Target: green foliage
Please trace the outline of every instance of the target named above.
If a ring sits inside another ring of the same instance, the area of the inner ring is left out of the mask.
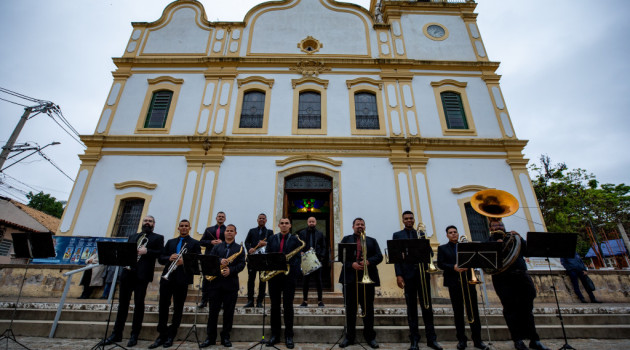
[[[29,201],[28,206],[32,208],[36,209],[61,219],[63,212],[63,202],[57,200],[49,194],[41,192],[34,194],[30,191],[26,196]]]
[[[583,169],[568,170],[566,164],[562,163],[552,164],[551,159],[546,155],[541,155],[539,164],[531,164],[530,169],[533,173],[532,183],[538,199],[541,211],[549,232],[579,232],[578,252],[583,255],[590,246],[585,227],[591,227],[595,235],[601,228],[607,232],[617,229],[617,223],[627,224],[630,219],[630,186],[623,184],[599,184],[594,175],[588,173]]]

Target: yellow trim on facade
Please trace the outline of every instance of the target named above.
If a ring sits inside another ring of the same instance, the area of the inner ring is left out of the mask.
[[[232,93],[235,81],[235,79],[231,77],[224,77],[219,80],[217,87],[217,101],[211,127],[210,135],[225,135],[230,114],[230,109],[232,97]],[[223,117],[222,128],[217,133],[216,127],[221,110],[223,113]],[[227,93],[227,100],[225,104],[222,104],[223,96],[224,93]],[[223,88],[225,84],[229,84],[227,88]]]
[[[481,185],[467,185],[459,187],[455,188],[451,188],[451,192],[455,194],[460,194],[466,192],[476,192],[487,189],[489,188]]]
[[[498,124],[502,133],[503,137],[507,138],[516,139],[516,135],[513,126],[510,115],[507,108],[506,103],[500,88],[499,82],[500,76],[492,74],[493,75],[485,75],[481,77],[486,83],[488,93],[493,104],[493,109],[494,109]],[[493,91],[492,92],[493,88],[498,89],[500,96],[502,100],[503,108],[499,108],[499,104],[498,104]],[[503,121],[501,117],[501,113],[505,113],[507,118],[508,125],[506,126]],[[506,131],[506,127],[511,129],[512,136],[508,136]]]
[[[123,93],[126,82],[128,78],[131,74],[127,72],[122,72],[120,70],[114,73],[113,72],[114,79],[100,116],[95,130],[95,134],[107,135],[108,134],[117,110],[118,104]],[[110,111],[109,119],[103,131],[104,132],[99,133],[98,130],[104,114],[107,109],[111,110]],[[113,104],[110,106],[108,102],[111,95],[116,84],[120,84],[120,87],[118,91],[118,94]]]
[[[308,77],[293,81],[294,90],[293,93],[292,129],[292,135],[327,135],[327,87],[328,81],[317,78]],[[298,128],[299,97],[301,92],[316,92],[320,94],[320,105],[321,109],[320,122],[320,129],[302,129]],[[323,86],[314,84],[315,82],[320,83],[321,80]]]
[[[148,86],[136,127],[135,134],[166,134],[170,133],[170,127],[173,120],[181,87],[183,83],[183,79],[178,79],[163,76],[155,79],[148,79]],[[173,92],[164,128],[145,128],[144,126],[150,106],[152,98],[154,93],[161,90],[168,90]]]
[[[292,87],[294,90],[297,86],[309,83],[313,84],[317,84],[321,85],[324,89],[327,89],[329,82],[330,81],[322,79],[315,77],[307,77],[309,76],[298,79],[291,79]]]
[[[527,168],[528,159],[508,159],[507,162],[512,170],[516,186],[518,190],[518,195],[520,207],[524,212],[528,225],[529,231],[536,231],[530,208],[538,208],[538,217],[542,219],[542,214],[539,208],[535,192],[533,189]],[[529,185],[532,190],[532,194],[537,203],[528,203],[520,178],[521,173],[525,175],[529,181]],[[543,219],[541,223],[545,229],[547,229]]]
[[[239,88],[238,91],[237,102],[232,130],[232,134],[267,134],[269,121],[271,96],[271,88],[274,82],[273,79],[265,79],[261,77],[249,77],[251,78],[237,80]],[[265,96],[262,128],[240,128],[240,120],[242,112],[244,94],[251,91],[263,92]],[[249,80],[246,82],[243,80]]]
[[[219,80],[218,78],[206,76],[205,78],[203,96],[200,104],[200,108],[195,129],[195,135],[208,135],[209,129],[211,127],[212,117],[214,110],[215,102],[218,98]],[[204,105],[206,94],[211,93],[207,90],[211,83],[212,85],[212,97],[210,100],[208,105]],[[202,123],[202,118],[204,110],[207,110],[207,119],[205,122],[205,127],[203,131],[199,131],[200,124]]]
[[[157,184],[149,183],[143,181],[137,180],[130,180],[132,181],[127,181],[119,183],[115,183],[114,186],[117,189],[123,189],[131,187],[139,187],[151,190],[155,189],[157,186]]]
[[[251,76],[241,79],[237,79],[237,84],[239,88],[244,85],[256,82],[263,84],[265,84],[270,88],[272,88],[274,84],[274,79],[271,79],[265,78],[261,76]]]
[[[397,87],[397,82],[388,78],[386,81],[384,78],[385,90],[385,101],[386,105],[387,121],[389,129],[389,136],[399,137],[403,135],[403,129],[402,117],[400,108],[401,100],[399,95],[400,93]],[[397,121],[399,127],[399,131],[400,132],[396,133],[393,127],[393,112],[397,112],[395,113],[398,114]],[[390,96],[390,91],[394,91],[394,96]],[[396,103],[392,107],[392,101]]]
[[[472,113],[465,89],[466,83],[447,80],[443,80],[439,82],[432,82],[438,114],[444,137],[445,136],[465,135],[470,136],[477,136],[477,134]],[[447,91],[458,93],[460,96],[465,115],[466,121],[468,125],[468,129],[449,129],[446,122],[446,117],[442,101],[440,94]]]
[[[399,89],[399,93],[401,97],[401,104],[402,112],[401,116],[404,121],[404,125],[406,129],[406,134],[409,136],[421,137],[421,133],[419,121],[419,117],[418,113],[416,109],[416,105],[413,90],[413,86],[410,79],[400,79],[398,83]],[[411,134],[410,122],[408,117],[410,113],[415,116],[414,121],[416,132],[416,134]],[[406,98],[404,92],[406,86],[409,91],[409,95],[410,101],[405,101]]]
[[[121,202],[126,199],[136,198],[140,198],[145,200],[143,207],[141,218],[143,218],[148,215],[148,210],[150,203],[152,199],[152,195],[150,195],[140,192],[130,192],[122,194],[116,195],[114,199],[113,208],[112,212],[106,233],[105,237],[113,237],[113,231],[117,215],[120,208]],[[142,220],[140,220],[138,226],[138,232],[141,230]]]
[[[286,158],[282,160],[276,160],[276,166],[284,166],[291,163],[295,162],[304,161],[317,161],[327,163],[334,166],[338,167],[342,165],[342,161],[335,160],[328,157],[318,156],[310,154],[306,154],[302,155],[299,155]]]
[[[488,55],[480,33],[478,27],[476,23],[477,14],[471,13],[462,14],[462,16],[470,41],[472,47],[475,53],[477,60],[482,61],[489,61]],[[470,28],[470,24],[474,24],[477,30],[478,34],[478,38],[475,38]],[[479,43],[485,55],[480,55],[477,45]]]
[[[162,76],[155,78],[151,79],[147,79],[149,85],[154,85],[159,84],[164,82],[174,84],[183,84],[185,80],[177,78],[176,78],[169,76]]]
[[[381,135],[385,136],[387,132],[384,115],[385,113],[382,105],[383,101],[382,90],[383,83],[369,78],[362,79],[356,79],[346,82],[349,91],[348,92],[350,116],[351,135]],[[368,92],[375,95],[376,101],[379,124],[379,129],[358,129],[356,126],[356,117],[355,94],[361,92]]]
[[[85,182],[81,191],[73,217],[70,225],[68,231],[61,231],[61,227],[66,217],[67,212],[65,209],[61,218],[60,224],[56,232],[57,235],[72,235],[77,220],[82,207],[83,202],[87,192],[94,169],[94,168],[100,157],[95,157],[96,159],[87,160],[83,160],[83,163],[77,173],[76,179],[81,172],[85,170],[88,171]],[[71,198],[75,191],[77,183],[75,181],[69,198]],[[84,151],[87,155],[88,150]]]
[[[470,202],[472,197],[473,196],[469,197],[457,199],[457,203],[460,210],[460,213],[464,229],[464,233],[468,240],[472,241],[471,235],[471,231],[469,225],[467,216],[465,208],[465,204]]]

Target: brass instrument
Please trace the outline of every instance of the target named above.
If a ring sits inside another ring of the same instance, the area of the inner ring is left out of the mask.
[[[428,310],[430,306],[430,300],[428,283],[426,280],[426,273],[435,273],[440,271],[434,266],[432,258],[426,270],[423,263],[419,263],[420,275],[420,286],[422,290],[423,298],[423,307]],[[419,223],[417,229],[418,239],[426,239],[425,226],[423,223]]]
[[[466,272],[460,272],[460,283],[462,291],[463,302],[467,317],[466,322],[470,324],[474,323],[474,314],[473,303],[472,303],[470,286],[473,285],[473,289],[475,285],[483,283],[477,277],[474,268],[471,268],[471,277],[472,278],[468,279]],[[466,236],[461,236],[458,243],[468,243]],[[466,290],[467,288],[468,292],[468,303],[466,300]],[[466,285],[465,289],[464,285]]]
[[[220,270],[222,274],[226,269],[228,269],[229,264],[231,264],[243,251],[243,244],[241,244],[240,250],[237,252],[233,254],[226,259],[228,261],[226,265],[221,265],[221,266]],[[219,276],[205,276],[206,280],[211,281],[218,277]]]
[[[168,278],[173,271],[177,268],[177,264],[179,261],[187,251],[186,247],[187,243],[184,243],[181,248],[178,254],[176,260],[172,261],[167,272],[167,273],[162,276],[163,279],[168,280]]]
[[[255,251],[255,252],[251,254],[264,254],[266,249],[265,250],[266,246],[261,246],[261,242],[260,242],[254,247]],[[262,241],[263,242],[265,242],[267,238],[266,236]]]
[[[359,283],[358,274],[358,270],[355,270],[355,280],[357,284],[356,290],[357,310],[359,305],[358,290],[358,283],[363,284],[364,294],[364,302],[367,302],[366,297],[366,284],[374,284],[374,281],[369,277],[369,273],[367,263],[367,253],[366,234],[363,230],[360,233],[360,241],[362,253],[361,260],[356,263],[363,262],[363,276],[361,281]],[[362,318],[366,316],[366,307],[361,306],[361,312],[357,316]]]
[[[505,191],[494,189],[489,189],[477,192],[473,195],[470,202],[473,209],[480,214],[493,219],[501,220],[501,218],[513,215],[518,210],[519,206],[518,200],[512,195]],[[520,254],[521,246],[521,240],[519,236],[510,233],[506,233],[500,230],[490,232],[491,235],[499,234],[504,236],[503,241],[503,248],[502,252],[503,259],[501,268],[495,269],[485,268],[484,271],[491,275],[503,272],[509,268],[516,260]]]
[[[287,267],[286,271],[279,270],[271,271],[262,271],[260,274],[260,282],[267,282],[272,278],[284,272],[285,276],[289,274],[290,270],[289,260],[303,249],[306,243],[300,239],[296,234],[295,237],[301,244],[300,246],[286,255]]]
[[[146,234],[143,233],[140,237],[137,242],[137,250],[139,250],[142,248],[146,248],[146,246],[148,243],[148,237],[147,239]],[[125,266],[126,271],[127,270],[131,270],[131,266]],[[137,261],[139,261],[141,257],[141,255],[137,255]]]

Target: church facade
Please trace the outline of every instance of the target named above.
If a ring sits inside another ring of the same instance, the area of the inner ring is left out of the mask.
[[[369,9],[332,0],[289,0],[264,2],[249,10],[242,22],[210,22],[200,1],[178,0],[167,6],[155,22],[135,22],[122,56],[114,59],[113,81],[94,134],[81,136],[87,148],[57,235],[124,236],[138,230],[141,217],[148,214],[156,218],[156,231],[171,239],[181,218],[190,220],[197,239],[221,210],[238,229],[237,242],[244,241],[248,228],[255,227],[258,213],[265,213],[275,233],[280,217],[287,216],[293,220],[293,232],[305,227],[308,216],[316,216],[333,261],[338,241],[351,232],[353,218],[365,218],[367,234],[377,239],[383,251],[393,232],[402,229],[401,212],[410,209],[424,226],[433,246],[446,243],[445,226],[454,225],[471,240],[481,240],[488,234],[484,219],[470,209],[471,195],[480,189],[495,188],[512,193],[520,202],[518,213],[504,220],[508,229],[521,232],[545,230],[522,152],[527,142],[517,138],[500,88],[499,63],[489,60],[476,21],[474,1],[420,2],[373,0]],[[329,263],[328,287],[339,264]],[[383,263],[383,271],[394,270]]]

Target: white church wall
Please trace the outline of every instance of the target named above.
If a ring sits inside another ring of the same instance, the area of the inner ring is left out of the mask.
[[[411,59],[432,60],[474,61],[478,60],[477,59],[469,38],[465,23],[460,16],[451,16],[408,14],[404,14],[401,19],[407,53],[407,58]],[[424,34],[423,29],[428,23],[436,23],[445,28],[448,32],[448,37],[443,40],[433,40],[429,38]]]
[[[131,192],[139,192],[152,196],[147,213],[156,217],[156,226],[155,231],[171,238],[176,228],[177,214],[187,165],[185,157],[163,156],[103,156],[96,165],[88,188],[72,235],[108,236],[110,232],[106,232],[111,218],[112,212],[117,205],[114,197]],[[114,184],[133,180],[142,181],[158,185],[154,190],[137,187],[131,187],[118,190],[114,188]]]
[[[209,40],[211,31],[210,28],[201,28],[198,18],[201,18],[200,9],[196,7],[188,6],[183,6],[170,13],[166,23],[159,27],[150,29],[141,54],[174,54],[178,53],[199,54],[205,54],[208,50]]]

